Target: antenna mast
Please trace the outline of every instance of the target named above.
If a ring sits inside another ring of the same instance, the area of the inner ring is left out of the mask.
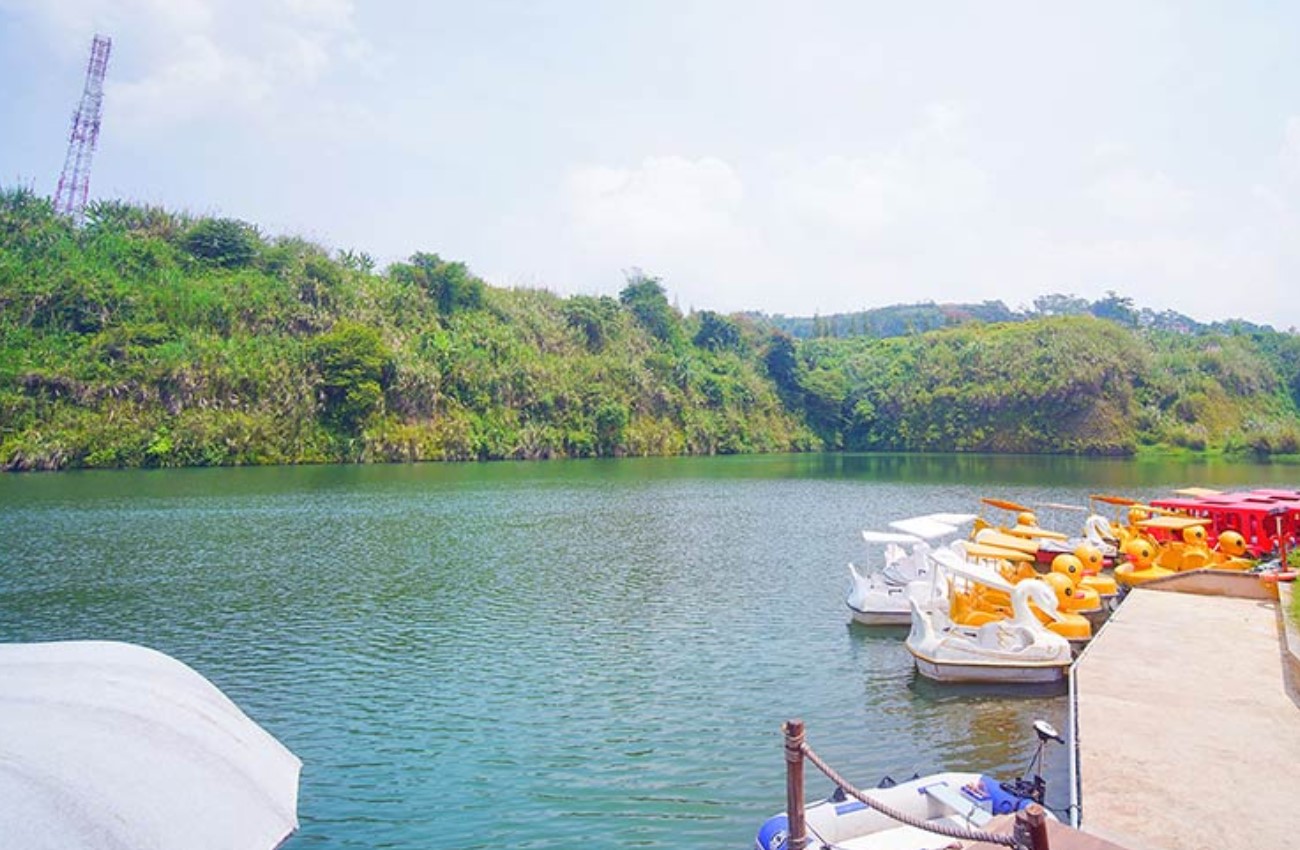
[[[111,47],[111,38],[97,34],[93,37],[82,98],[74,114],[65,161],[54,199],[54,207],[57,212],[72,216],[79,225],[82,221],[88,194],[90,170],[101,122],[104,80]]]

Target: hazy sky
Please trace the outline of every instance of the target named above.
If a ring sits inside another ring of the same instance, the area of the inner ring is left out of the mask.
[[[823,314],[903,302],[1001,299],[1014,308],[1052,291],[1096,299],[1112,289],[1154,309],[1173,308],[1205,320],[1232,315],[1288,328],[1300,318],[1300,4],[1260,3],[542,2],[414,2],[330,0],[0,0],[0,181],[53,194],[93,33],[112,36],[104,119],[90,193],[249,220],[271,234],[299,234],[333,248],[367,250],[383,264],[422,249],[463,261],[492,284],[615,295],[633,266],[660,277],[681,308]]]

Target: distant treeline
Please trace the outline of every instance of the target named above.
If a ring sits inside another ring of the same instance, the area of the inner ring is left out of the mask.
[[[1300,438],[1300,338],[1252,326],[1161,330],[1113,295],[1136,319],[1081,315],[1005,316],[992,304],[930,329],[930,305],[890,309],[912,316],[899,332],[863,319],[856,334],[823,332],[805,339],[766,316],[677,312],[657,278],[631,273],[616,299],[489,287],[460,264],[423,251],[379,271],[364,252],[329,252],[300,238],[266,237],[247,223],[118,202],[92,204],[82,227],[54,213],[49,201],[19,188],[0,191],[0,465],[13,469],[490,459],[845,450],[1131,453],[1145,446],[1265,454],[1296,453]]]
[[[810,317],[791,317],[750,312],[744,315],[762,325],[777,329],[800,339],[865,336],[882,338],[908,335],[976,322],[989,323],[1026,321],[1057,316],[1091,316],[1112,321],[1127,327],[1188,333],[1257,333],[1273,331],[1271,327],[1235,319],[1205,324],[1172,310],[1157,311],[1135,307],[1133,300],[1111,291],[1105,298],[1092,301],[1071,295],[1053,294],[1035,298],[1032,309],[1012,310],[1001,301],[938,304],[929,302]]]

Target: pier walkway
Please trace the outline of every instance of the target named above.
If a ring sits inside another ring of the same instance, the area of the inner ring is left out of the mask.
[[[1300,793],[1300,708],[1293,689],[1291,660],[1282,637],[1277,600],[1177,592],[1140,588],[1130,594],[1076,664],[1074,672],[1075,712],[1080,778],[1082,830],[1127,846],[1155,850],[1250,850],[1293,846],[1297,836]],[[1249,579],[1256,594],[1260,582]]]

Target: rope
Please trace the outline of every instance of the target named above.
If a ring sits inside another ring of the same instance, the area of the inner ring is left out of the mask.
[[[917,828],[961,841],[984,842],[1014,848],[1018,845],[1014,836],[977,830],[969,830],[937,822],[920,819],[884,805],[869,797],[846,780],[825,762],[805,743],[802,747],[803,754],[833,782],[854,798],[889,818]]]

